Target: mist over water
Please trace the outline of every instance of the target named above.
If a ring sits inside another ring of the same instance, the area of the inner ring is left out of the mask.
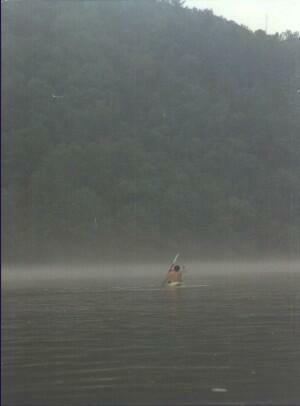
[[[159,286],[165,275],[170,264],[168,262],[156,261],[152,263],[148,261],[143,262],[137,262],[97,263],[99,264],[81,263],[80,265],[68,262],[59,264],[55,263],[51,264],[35,265],[8,265],[3,267],[2,273],[3,287],[9,287],[20,285],[43,283],[60,283],[64,281],[68,284],[78,280],[82,281],[97,280],[101,283],[108,280],[120,279],[130,281],[132,278],[137,281],[144,282],[150,279],[156,279]],[[191,261],[185,262],[183,257],[179,257],[180,262],[184,263],[186,270],[186,280],[192,280],[200,276],[207,276],[218,275],[229,276],[235,274],[259,275],[268,273],[285,272],[287,275],[300,272],[300,260],[248,260],[216,261]]]
[[[3,271],[3,377],[5,390],[3,396],[6,405],[42,405],[131,404],[198,404],[210,402],[268,402],[274,404],[298,404],[300,397],[299,383],[300,373],[299,295],[300,281],[299,262],[199,263],[188,263],[183,287],[175,289],[160,287],[167,268],[166,264],[129,265],[67,266],[12,268]]]

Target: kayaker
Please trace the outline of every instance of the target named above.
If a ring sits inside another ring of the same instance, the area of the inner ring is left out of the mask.
[[[167,276],[167,283],[178,282],[182,282],[182,273],[179,265],[175,265],[170,268],[170,269]]]

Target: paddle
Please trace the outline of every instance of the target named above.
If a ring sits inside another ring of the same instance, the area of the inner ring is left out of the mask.
[[[179,256],[179,252],[175,257],[170,266],[169,269],[170,270],[176,262]],[[167,275],[166,277],[162,283],[161,286],[162,288],[166,282],[167,278]]]

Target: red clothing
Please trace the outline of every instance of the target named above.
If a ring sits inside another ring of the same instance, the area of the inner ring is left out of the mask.
[[[180,271],[178,271],[170,270],[168,274],[167,281],[170,282],[181,282],[182,280],[182,275]]]

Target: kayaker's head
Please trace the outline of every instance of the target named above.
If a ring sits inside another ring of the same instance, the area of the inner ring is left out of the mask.
[[[174,268],[175,271],[178,272],[180,271],[180,266],[179,265],[175,265]]]

